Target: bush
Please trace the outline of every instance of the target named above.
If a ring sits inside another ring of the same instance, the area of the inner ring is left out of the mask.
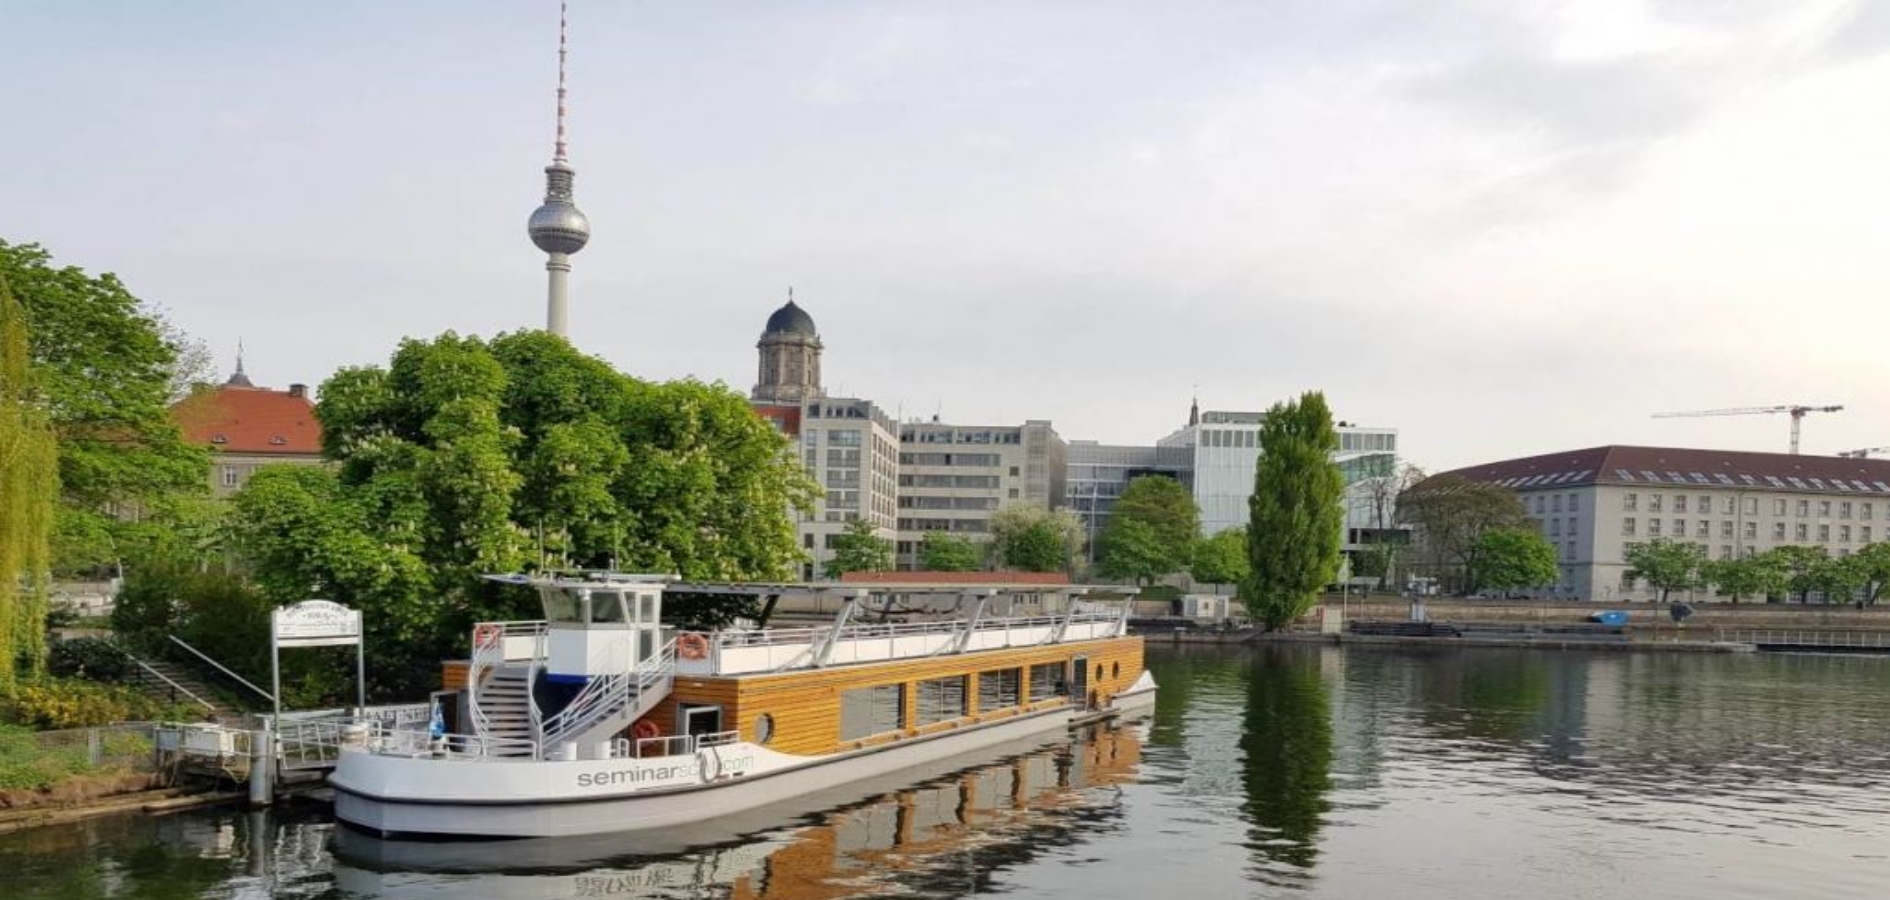
[[[21,684],[9,711],[9,718],[16,723],[38,729],[59,729],[88,727],[128,721],[195,721],[203,718],[205,710],[195,703],[176,703],[155,699],[132,688],[77,679],[46,678]]]
[[[104,682],[120,681],[131,675],[131,665],[126,653],[107,638],[74,638],[55,643],[49,648],[48,670],[53,676],[68,677],[82,677]]]
[[[90,770],[87,750],[83,747],[51,749],[40,747],[30,731],[16,726],[0,725],[0,790],[44,790],[71,776],[85,773]]]

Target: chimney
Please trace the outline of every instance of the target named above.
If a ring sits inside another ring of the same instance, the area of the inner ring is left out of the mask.
[[[303,398],[307,396],[307,384],[294,383],[289,386],[288,392],[291,397]]]

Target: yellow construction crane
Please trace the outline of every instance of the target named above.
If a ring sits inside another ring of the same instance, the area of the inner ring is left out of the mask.
[[[1838,412],[1844,408],[1840,405],[1779,405],[1774,406],[1663,413],[1654,414],[1654,418],[1665,418],[1787,413],[1791,419],[1789,453],[1799,454],[1801,423],[1806,414],[1813,412]]]
[[[1869,458],[1872,454],[1890,452],[1890,447],[1871,447],[1839,452],[1835,455],[1846,458],[1858,458],[1860,459]]]

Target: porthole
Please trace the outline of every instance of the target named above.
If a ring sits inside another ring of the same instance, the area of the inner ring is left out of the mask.
[[[1104,668],[1102,664],[1098,663],[1095,669],[1095,680],[1100,681],[1104,678]]]
[[[764,713],[757,718],[754,728],[756,743],[765,744],[770,742],[774,733],[774,724],[771,714]]]
[[[1115,662],[1111,664],[1111,678],[1120,678],[1120,662]]]

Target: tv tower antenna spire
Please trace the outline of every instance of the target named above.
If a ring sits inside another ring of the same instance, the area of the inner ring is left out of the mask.
[[[568,339],[568,277],[571,269],[570,256],[584,248],[590,237],[589,221],[575,206],[573,194],[575,171],[568,163],[566,65],[568,50],[568,26],[567,3],[560,2],[556,133],[553,160],[545,169],[546,187],[543,203],[529,218],[528,232],[534,244],[547,254],[548,290],[547,331]]]

